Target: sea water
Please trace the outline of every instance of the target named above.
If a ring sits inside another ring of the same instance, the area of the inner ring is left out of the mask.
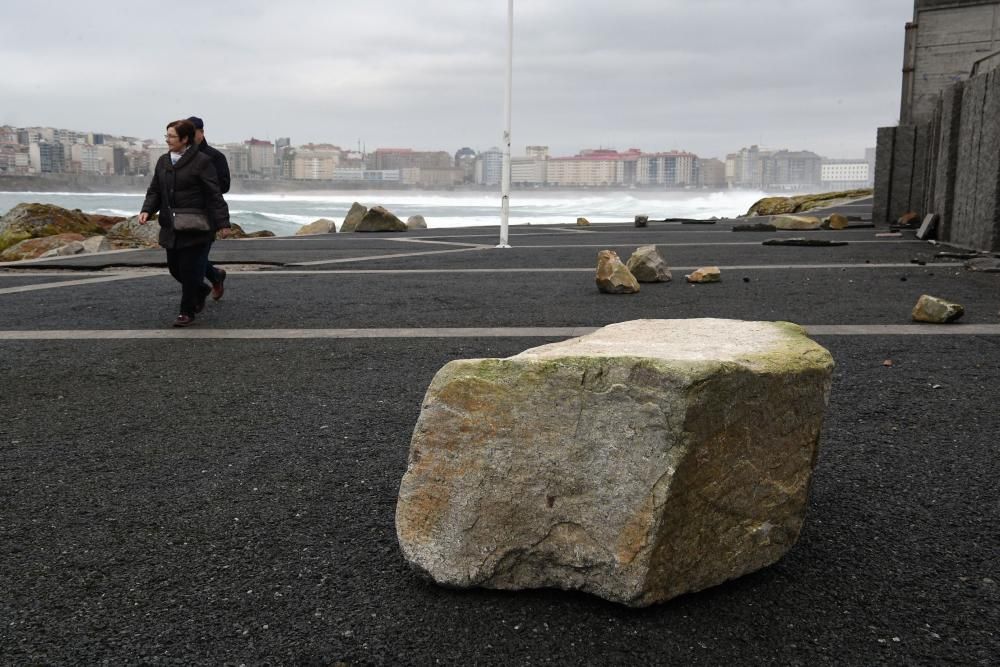
[[[500,194],[481,191],[446,191],[382,190],[373,192],[226,194],[231,219],[247,231],[269,230],[280,236],[294,234],[297,229],[320,218],[332,219],[339,226],[354,201],[367,206],[382,205],[405,221],[409,216],[422,215],[430,228],[500,225]],[[515,191],[510,194],[510,225],[574,223],[579,216],[593,222],[632,222],[636,215],[648,215],[650,219],[732,217],[743,214],[766,193],[746,190],[708,191],[660,191],[638,190],[616,191]],[[143,193],[78,193],[0,192],[0,216],[21,202],[51,203],[69,209],[80,209],[84,212],[128,217],[139,213],[143,200]]]

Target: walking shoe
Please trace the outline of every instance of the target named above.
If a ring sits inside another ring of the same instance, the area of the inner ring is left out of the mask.
[[[177,316],[173,323],[173,327],[186,327],[191,325],[194,321],[194,317],[191,315],[187,315],[182,313]]]
[[[224,283],[226,276],[226,271],[220,268],[216,270],[219,276],[218,282],[212,282],[211,295],[212,299],[217,301],[222,298],[224,291]]]

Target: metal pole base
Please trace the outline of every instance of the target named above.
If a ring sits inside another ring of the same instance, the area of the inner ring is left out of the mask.
[[[493,247],[498,248],[504,248],[508,249],[512,247],[511,246],[505,243],[500,243]]]

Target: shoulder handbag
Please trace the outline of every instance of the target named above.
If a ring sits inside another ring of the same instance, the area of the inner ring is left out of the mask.
[[[173,229],[177,232],[208,232],[212,230],[207,214],[203,210],[197,209],[173,209]]]

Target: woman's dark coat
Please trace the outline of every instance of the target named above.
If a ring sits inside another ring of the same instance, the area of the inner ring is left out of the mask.
[[[213,241],[217,230],[230,227],[228,207],[221,194],[217,176],[211,157],[191,146],[176,163],[172,165],[169,153],[162,155],[156,163],[153,178],[150,184],[141,210],[148,214],[159,213],[159,244],[168,250],[204,244]],[[174,232],[172,209],[198,209],[206,212],[213,230],[206,232]]]

